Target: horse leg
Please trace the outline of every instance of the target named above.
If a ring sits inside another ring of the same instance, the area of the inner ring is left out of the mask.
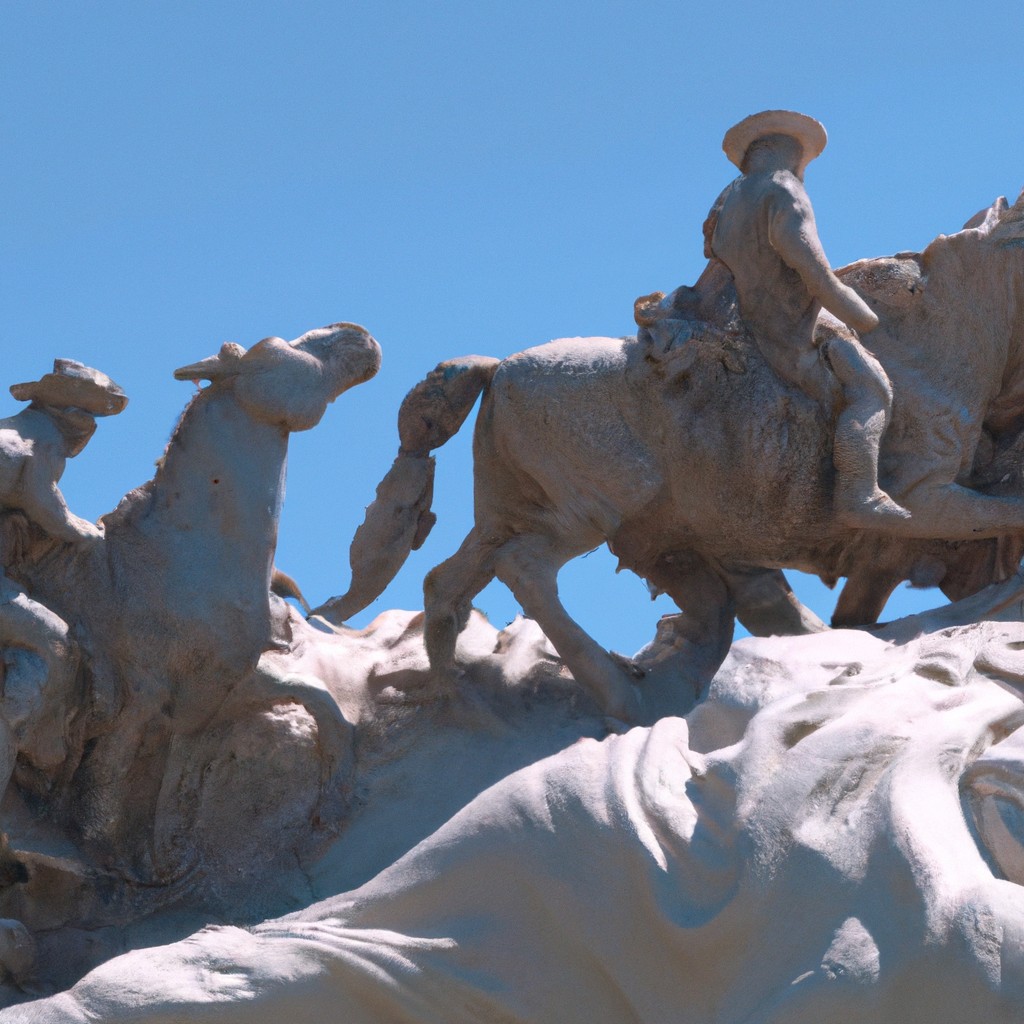
[[[528,617],[536,621],[578,683],[587,690],[605,715],[623,722],[633,723],[639,720],[641,713],[640,697],[621,666],[570,617],[558,598],[557,579],[558,570],[573,554],[560,549],[551,538],[537,534],[526,534],[510,539],[497,551],[495,562],[495,574],[510,589]]]
[[[783,636],[802,635],[824,631],[828,628],[818,616],[800,602],[781,571],[754,567],[732,567],[720,569],[720,573],[733,597],[736,607],[736,616],[744,627],[754,636]]]
[[[932,480],[926,480],[898,497],[911,514],[909,519],[897,522],[886,522],[883,528],[888,534],[926,539],[975,540],[1024,531],[1024,499],[986,494],[955,483],[937,483]]]
[[[645,574],[648,581],[671,597],[680,609],[680,615],[672,617],[672,635],[667,644],[678,667],[667,678],[672,692],[649,698],[660,715],[685,713],[708,684],[728,654],[734,634],[735,604],[728,578],[695,553],[663,555]],[[680,695],[680,680],[691,685],[693,690]],[[665,646],[667,639],[660,635],[658,646]]]
[[[354,763],[354,728],[344,716],[334,697],[319,679],[313,676],[294,673],[282,675],[261,664],[241,693],[244,704],[252,709],[265,709],[277,704],[292,703],[302,708],[313,718],[317,732],[317,745],[321,754],[320,795],[316,809],[316,823],[329,826],[342,820],[349,806],[351,779]]]
[[[465,627],[472,608],[472,599],[494,578],[494,555],[497,545],[493,542],[484,542],[475,527],[454,555],[433,569],[424,580],[424,641],[435,682],[449,692],[453,692],[456,672],[455,655],[458,636]]]
[[[876,623],[893,591],[900,581],[900,576],[887,572],[873,572],[869,569],[851,573],[841,591],[831,621],[833,628],[845,628],[872,624]]]

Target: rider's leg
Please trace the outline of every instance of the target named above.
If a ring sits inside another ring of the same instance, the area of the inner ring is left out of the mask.
[[[851,339],[836,337],[830,341],[827,353],[828,359],[842,387],[844,404],[836,423],[833,453],[833,461],[836,472],[834,507],[840,522],[849,526],[877,527],[882,519],[896,521],[908,519],[911,514],[880,488],[878,480],[879,449],[890,415],[892,399],[891,387],[884,369],[860,344]]]
[[[846,525],[883,529],[896,535],[928,539],[982,539],[1024,531],[1024,498],[984,493],[956,483],[947,462],[898,492],[905,509],[879,488],[877,480],[878,449],[891,409],[891,390],[883,367],[856,342],[842,338],[833,338],[828,345],[827,356],[843,388],[846,405],[837,423],[833,457],[837,473],[835,507],[838,518]]]

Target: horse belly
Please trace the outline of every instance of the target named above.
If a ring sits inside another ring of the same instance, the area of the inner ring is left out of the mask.
[[[665,463],[672,467],[669,501],[673,517],[684,519],[691,546],[720,561],[779,566],[805,563],[810,549],[828,533],[831,514],[831,427],[815,401],[783,383],[752,353],[742,371],[729,370],[712,350],[698,356],[688,377],[675,386],[664,386],[650,398],[664,427]]]

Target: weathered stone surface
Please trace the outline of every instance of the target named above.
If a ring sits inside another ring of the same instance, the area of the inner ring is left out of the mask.
[[[926,249],[832,271],[819,243],[802,174],[825,144],[824,128],[802,114],[770,110],[729,131],[724,150],[741,171],[704,225],[710,263],[697,284],[637,300],[638,338],[563,339],[501,360],[474,356],[440,363],[398,410],[400,451],[351,547],[352,587],[304,619],[277,595],[301,596],[295,583],[272,568],[289,432],[315,427],[330,400],[376,373],[380,348],[363,328],[343,323],[244,349],[232,342],[174,375],[209,382],[189,403],[154,477],[95,525],[72,515],[57,486],[64,464],[127,399],[106,376],[69,360],[12,393],[31,407],[0,424],[0,1022],[320,1021],[841,1022],[1020,1021],[1024,995],[1024,615],[1021,367],[1024,335],[1024,199],[998,202]],[[455,434],[482,394],[476,429],[476,525],[458,553],[427,576],[425,612],[386,612],[363,630],[334,625],[377,596],[432,526],[433,450]],[[567,559],[601,544],[681,607],[632,660],[609,654],[570,619],[557,598],[557,571]],[[780,570],[788,565],[847,580],[833,623],[872,623],[897,580],[942,587],[954,604],[873,630],[830,630],[795,599]],[[498,633],[470,604],[493,576],[507,583],[529,615]],[[734,616],[760,637],[731,646]]]
[[[563,715],[515,700],[482,740],[480,722],[407,721],[376,771],[352,837],[342,836],[323,863],[338,865],[343,852],[391,845],[383,859],[410,850],[360,888],[313,903],[299,913],[248,928],[210,927],[176,944],[133,952],[104,964],[64,995],[0,1013],[0,1020],[54,1023],[68,1021],[349,1021],[662,1021],[1017,1021],[1024,996],[1024,874],[1024,763],[1021,744],[1024,626],[992,621],[894,641],[850,631],[739,642],[692,713],[599,741]],[[522,687],[533,671],[548,679],[552,661],[522,625],[503,638],[478,620],[464,665],[482,688],[495,662]],[[379,664],[408,661],[418,636],[410,617],[394,613],[373,627]],[[535,756],[556,720],[564,749],[502,777],[511,733]],[[435,831],[426,817],[446,801],[451,812],[474,788],[499,778]],[[368,635],[350,637],[357,662],[373,657]],[[331,871],[323,866],[312,877],[322,896]]]

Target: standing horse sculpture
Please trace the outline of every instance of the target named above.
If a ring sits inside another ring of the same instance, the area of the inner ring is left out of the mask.
[[[713,673],[731,643],[734,612],[756,632],[795,632],[814,627],[791,596],[779,570],[790,567],[849,582],[836,611],[841,622],[874,621],[893,585],[906,578],[961,596],[1012,573],[1024,533],[1024,484],[1019,453],[1024,425],[1024,195],[1009,209],[1003,199],[955,235],[938,237],[924,252],[856,263],[839,274],[865,296],[882,323],[864,339],[893,382],[895,399],[880,466],[880,482],[912,516],[879,532],[840,527],[833,513],[832,406],[827,408],[775,377],[750,337],[728,330],[720,264],[692,292],[693,316],[686,342],[659,354],[638,339],[562,339],[500,360],[475,357],[444,363],[409,394],[399,415],[400,452],[353,542],[351,590],[316,611],[339,622],[376,597],[431,526],[432,450],[453,435],[483,391],[475,436],[475,525],[457,553],[430,573],[425,583],[425,639],[437,687],[453,686],[456,642],[475,596],[495,575],[509,586],[527,614],[537,621],[577,680],[609,716],[634,722],[652,718],[627,664],[609,655],[573,621],[558,599],[556,576],[563,563],[605,542],[620,561],[679,604],[678,643]],[[818,323],[821,338],[844,328],[826,315]]]
[[[153,480],[128,494],[102,521],[104,538],[74,547],[41,537],[11,575],[72,625],[88,669],[90,702],[77,721],[77,756],[67,760],[58,788],[63,814],[96,860],[146,884],[171,881],[189,868],[188,837],[154,837],[156,815],[189,828],[188,794],[176,798],[168,775],[177,748],[235,707],[240,714],[289,702],[303,706],[317,724],[317,742],[332,770],[344,768],[351,732],[336,706],[312,681],[278,679],[259,666],[261,654],[283,641],[270,590],[289,432],[315,427],[331,400],[377,373],[380,347],[362,327],[341,323],[311,331],[291,343],[269,337],[248,350],[229,342],[215,356],[175,371],[177,380],[209,380],[185,410]]]

